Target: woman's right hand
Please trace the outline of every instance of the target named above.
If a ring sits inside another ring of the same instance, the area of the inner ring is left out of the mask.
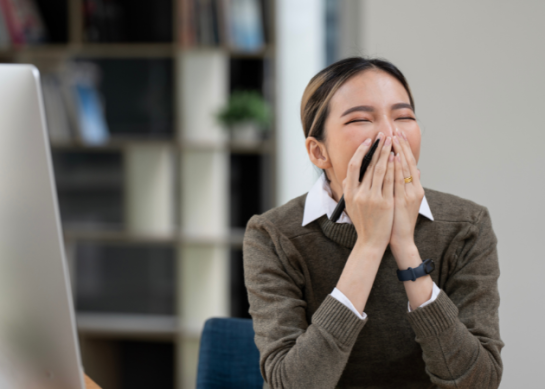
[[[367,140],[359,146],[349,163],[346,177],[342,184],[347,213],[355,227],[358,237],[358,242],[366,247],[373,248],[384,252],[389,242],[393,225],[394,211],[394,157],[392,153],[392,137],[386,137],[383,133],[379,133],[377,137],[381,140],[360,184],[359,180],[360,168],[364,157],[371,147],[371,138]]]

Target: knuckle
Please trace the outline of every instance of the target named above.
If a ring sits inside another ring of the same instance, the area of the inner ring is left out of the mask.
[[[380,209],[385,211],[390,209],[390,205],[388,201],[384,200],[382,200],[379,205]]]
[[[355,195],[353,201],[358,204],[361,205],[365,203],[365,197],[360,193],[359,193]]]
[[[375,196],[372,196],[369,200],[370,205],[372,205],[374,207],[380,207],[381,203],[380,199]]]

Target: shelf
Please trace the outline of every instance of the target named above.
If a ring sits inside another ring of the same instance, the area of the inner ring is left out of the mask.
[[[168,140],[148,138],[119,138],[111,140],[105,144],[95,145],[86,144],[78,140],[65,142],[55,141],[50,142],[51,149],[55,151],[79,151],[100,152],[121,151],[129,147],[136,146],[152,147],[157,146],[167,146],[183,150],[198,151],[228,151],[232,153],[247,154],[271,154],[273,145],[271,140],[264,140],[255,142],[235,141],[227,141],[223,142],[215,141],[184,141],[180,143],[173,140]]]
[[[64,230],[64,236],[65,242],[82,241],[97,241],[107,243],[114,243],[137,244],[143,243],[150,244],[179,244],[201,246],[222,246],[241,247],[243,242],[244,233],[244,229],[233,229],[229,236],[222,236],[191,235],[174,232],[172,233],[159,233],[155,234],[145,233],[140,233],[118,230],[107,230],[75,228],[68,228]]]
[[[269,46],[264,49],[256,52],[248,52],[232,50],[229,50],[229,55],[231,58],[242,59],[262,59],[273,56],[273,51],[274,49],[270,46]]]
[[[175,44],[165,43],[129,43],[111,44],[89,43],[87,44],[50,44],[14,47],[0,51],[0,55],[5,56],[12,56],[23,55],[35,57],[51,57],[68,56],[91,57],[111,57],[116,58],[120,57],[124,58],[128,57],[153,58],[171,57],[175,54],[176,48]]]
[[[244,141],[226,141],[222,142],[218,141],[182,141],[181,146],[182,150],[201,151],[229,151],[233,153],[265,154],[272,153],[272,140],[262,140],[260,141],[252,141],[248,142]]]
[[[0,56],[5,57],[9,57],[14,56],[18,54],[35,54],[40,57],[47,56],[51,56],[55,57],[63,55],[67,52],[68,45],[64,44],[42,44],[44,45],[39,45],[12,47],[0,50]]]
[[[78,56],[99,57],[150,57],[155,58],[166,57],[170,57],[175,54],[176,46],[170,43],[90,43],[86,43],[79,46],[70,47],[71,52]]]
[[[125,243],[132,244],[136,243],[157,244],[170,244],[177,243],[178,239],[174,233],[170,234],[159,233],[157,234],[145,234],[125,231],[121,230],[104,230],[80,228],[66,228],[64,231],[64,238],[66,242],[77,241],[98,241],[106,243]]]
[[[220,237],[199,235],[201,236],[194,235],[182,234],[180,236],[180,242],[187,245],[210,246],[223,246],[242,247],[245,229],[232,229],[229,236]]]
[[[152,147],[157,146],[164,146],[177,147],[177,143],[175,141],[167,139],[151,138],[143,138],[136,137],[132,138],[114,138],[106,143],[97,145],[86,144],[78,140],[64,142],[54,141],[50,142],[51,149],[57,151],[93,151],[97,152],[120,151],[129,147],[136,146],[148,146]]]
[[[160,315],[124,314],[104,313],[77,313],[76,318],[78,334],[86,336],[125,338],[139,338],[152,339],[162,338],[175,340],[180,335],[187,339],[199,339],[203,330],[204,324],[197,321],[193,321],[182,325],[176,316]]]
[[[56,57],[63,56],[127,58],[128,57],[151,58],[173,57],[177,52],[190,51],[204,51],[215,50],[224,51],[230,58],[247,59],[261,59],[273,56],[273,49],[271,45],[264,49],[254,52],[249,52],[239,51],[219,46],[200,46],[184,48],[178,46],[172,43],[84,43],[82,44],[47,44],[18,46],[0,50],[0,57],[10,57],[18,55],[24,55],[36,57]]]
[[[176,335],[180,332],[177,316],[159,315],[117,314],[98,313],[76,313],[77,328],[79,333],[85,335],[106,336],[110,337],[151,338],[162,338],[175,339]]]

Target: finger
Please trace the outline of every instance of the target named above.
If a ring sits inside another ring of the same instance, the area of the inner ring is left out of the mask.
[[[386,175],[384,179],[383,190],[383,197],[387,199],[393,198],[394,193],[394,183],[395,165],[394,158],[395,156],[393,151],[391,151],[388,158],[388,166]]]
[[[351,191],[355,189],[359,186],[359,180],[360,170],[363,159],[365,155],[368,151],[370,147],[371,143],[371,138],[368,138],[357,148],[349,163],[347,171],[346,184],[346,190]]]
[[[402,174],[403,172],[404,178],[412,177],[411,176],[411,172],[407,163],[405,155],[405,150],[402,145],[402,144],[404,140],[398,135],[399,136],[394,136],[394,143],[396,154],[398,154],[400,158],[401,162]]]
[[[392,139],[389,135],[385,140],[378,160],[374,168],[372,177],[371,190],[375,191],[376,194],[380,194],[382,190],[384,178],[387,171],[389,155],[390,155],[392,142]]]
[[[394,194],[396,198],[404,198],[405,194],[405,183],[402,168],[400,154],[396,154],[394,161],[395,168],[394,169]]]
[[[374,168],[381,153],[386,138],[381,131],[376,138],[380,140],[376,150],[366,171],[362,181],[363,188],[369,189],[371,186],[374,170]]]
[[[404,152],[405,158],[406,163],[409,170],[410,176],[419,183],[420,182],[416,160],[413,154],[409,143],[406,134],[398,129],[397,130],[401,137],[400,139],[402,148]]]

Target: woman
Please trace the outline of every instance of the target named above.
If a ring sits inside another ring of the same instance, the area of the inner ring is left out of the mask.
[[[497,286],[499,274],[495,237],[487,209],[468,200],[422,187],[418,167],[421,136],[409,87],[402,73],[388,61],[356,57],[339,61],[318,73],[309,83],[302,98],[301,115],[309,159],[324,172],[309,192],[261,215],[254,215],[248,223],[244,241],[244,268],[262,375],[271,388],[498,388],[502,373],[501,350],[503,346],[499,333],[498,315],[499,297]],[[376,139],[381,140],[361,183],[359,173],[362,159]],[[343,193],[347,208],[337,222],[330,221],[329,217]],[[418,268],[421,272],[414,277],[410,268]],[[435,271],[429,264],[428,258],[435,263]]]

